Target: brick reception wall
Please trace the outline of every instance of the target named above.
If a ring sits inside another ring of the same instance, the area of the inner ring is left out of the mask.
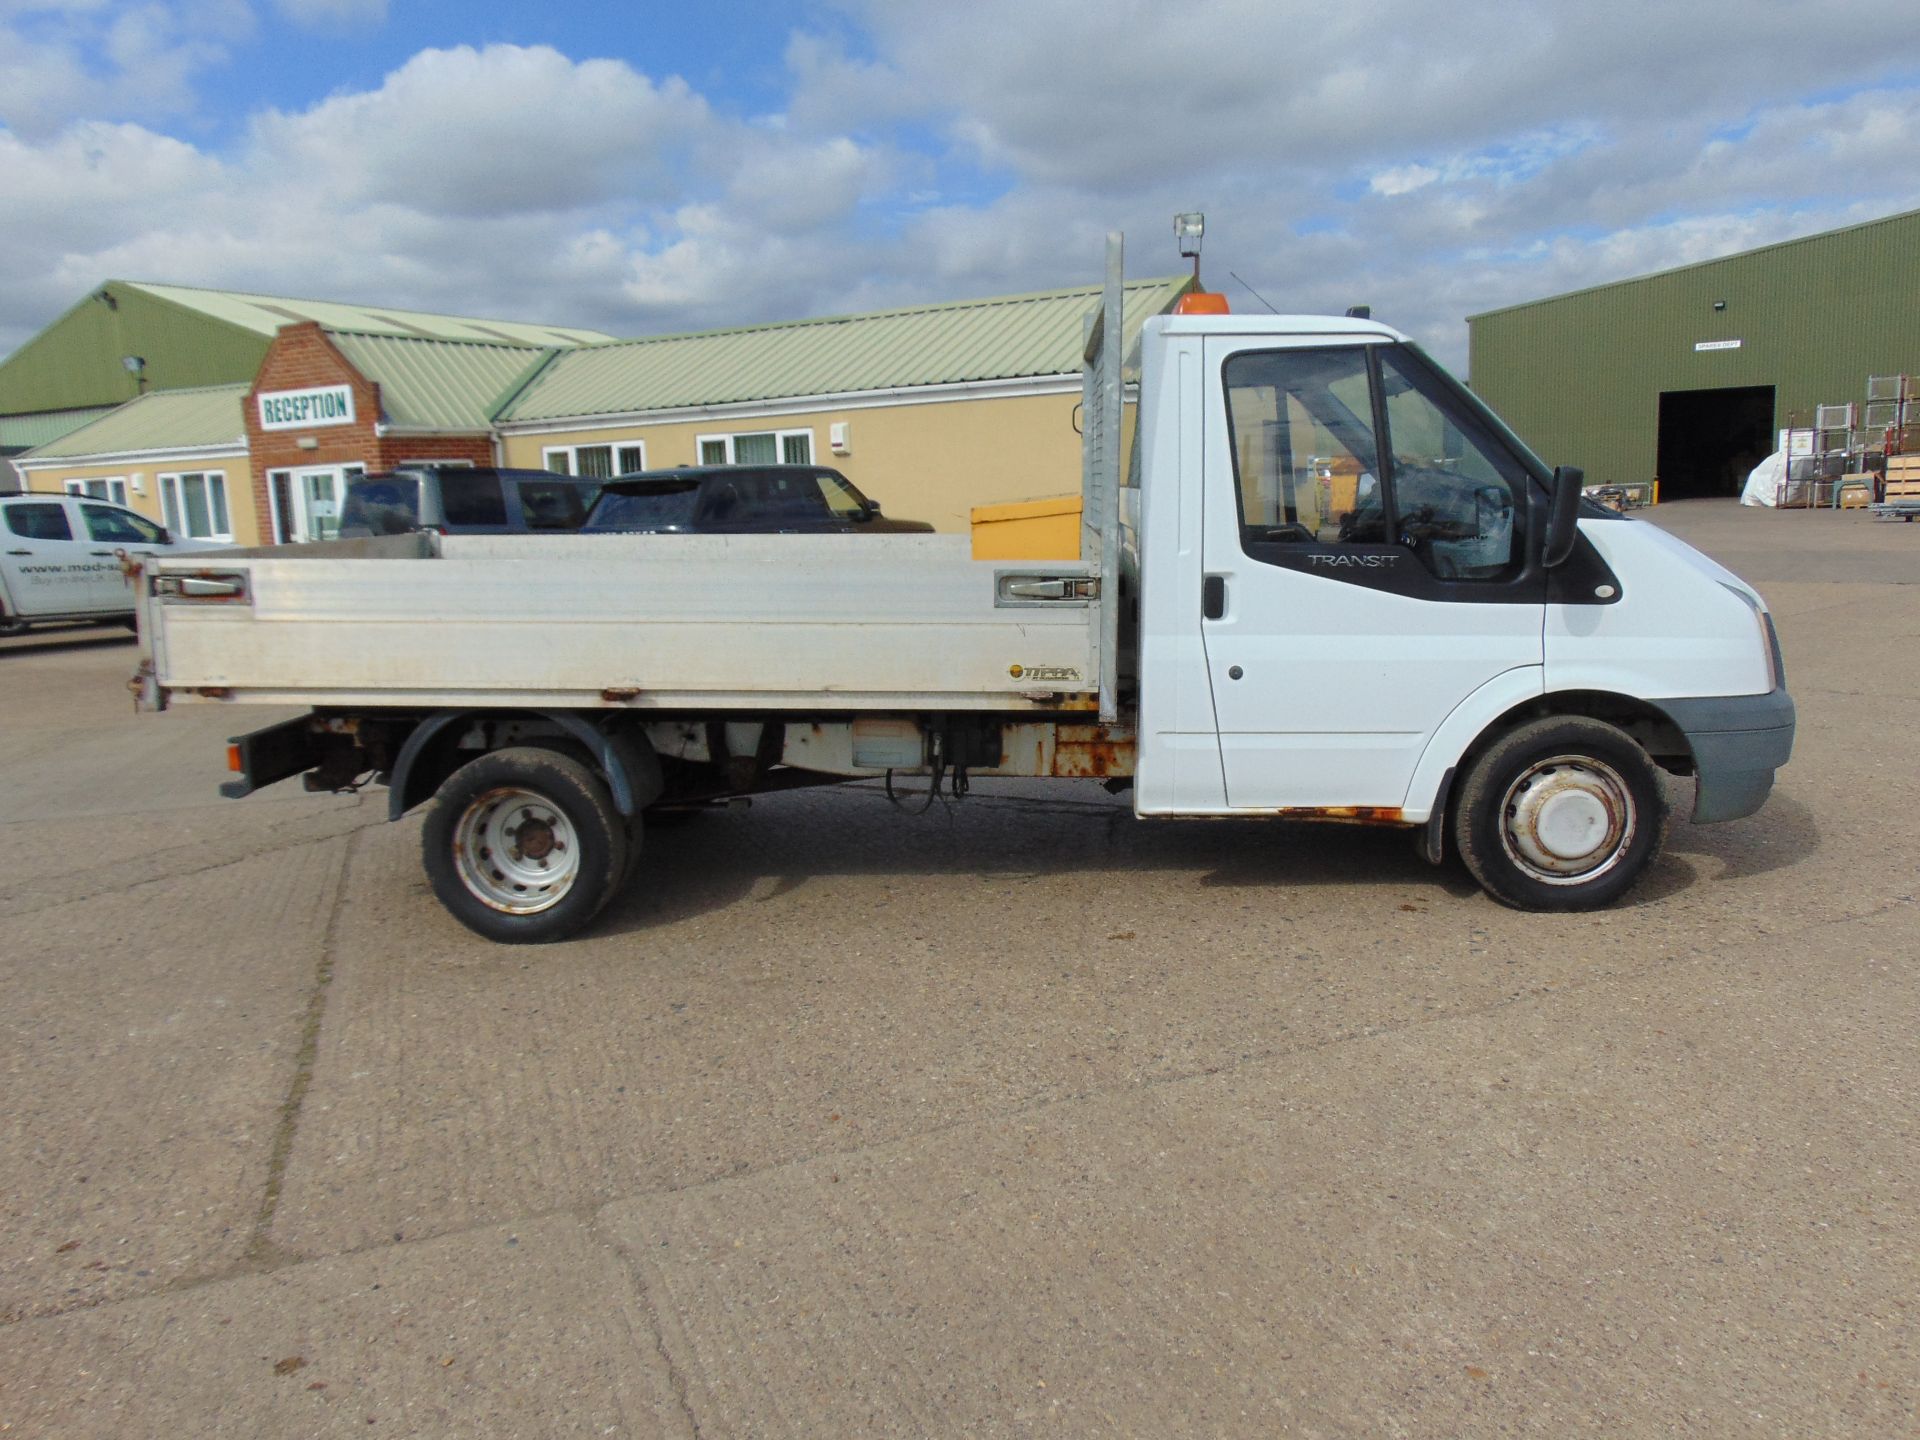
[[[358,464],[371,473],[389,469],[402,460],[444,460],[493,465],[494,449],[489,435],[381,436],[376,431],[381,412],[380,387],[357,370],[315,321],[283,326],[262,362],[245,402],[245,419],[252,466],[254,494],[264,543],[278,543],[280,536],[273,529],[270,471],[319,466]],[[350,423],[267,430],[261,427],[259,395],[346,384],[352,391],[354,418]]]

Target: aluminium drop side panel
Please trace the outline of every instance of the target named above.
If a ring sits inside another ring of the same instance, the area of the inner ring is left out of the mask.
[[[545,705],[630,708],[1035,709],[1092,692],[1098,677],[1087,673],[1095,608],[1085,604],[996,605],[996,576],[1017,566],[972,560],[962,536],[534,536],[446,536],[439,559],[249,556],[249,604],[160,603],[165,683],[176,690],[215,686],[249,702],[327,705]],[[1048,575],[1086,576],[1085,564],[1051,562]]]

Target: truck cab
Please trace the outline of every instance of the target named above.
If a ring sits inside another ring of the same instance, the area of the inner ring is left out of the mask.
[[[1625,888],[1664,816],[1649,762],[1696,777],[1695,819],[1731,819],[1757,809],[1791,746],[1793,723],[1770,618],[1757,594],[1731,574],[1653,526],[1580,501],[1577,472],[1550,471],[1482,404],[1400,334],[1368,320],[1209,315],[1151,319],[1142,334],[1140,523],[1133,550],[1141,591],[1139,814],[1293,815],[1430,825],[1474,784],[1498,784],[1504,818],[1479,839],[1490,869],[1510,869],[1502,898],[1539,905]],[[1495,775],[1483,763],[1500,741],[1529,725],[1540,741]]]

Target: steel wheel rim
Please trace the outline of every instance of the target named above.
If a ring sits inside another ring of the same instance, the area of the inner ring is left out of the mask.
[[[566,813],[538,792],[520,787],[503,786],[486,791],[469,803],[454,827],[453,847],[459,875],[466,888],[485,904],[506,913],[520,915],[539,913],[559,903],[571,888],[580,866],[579,834]]]
[[[1621,865],[1637,831],[1639,817],[1630,787],[1616,768],[1591,756],[1567,754],[1539,760],[1528,766],[1507,789],[1500,810],[1501,842],[1509,860],[1526,875],[1544,884],[1561,886],[1590,883]]]

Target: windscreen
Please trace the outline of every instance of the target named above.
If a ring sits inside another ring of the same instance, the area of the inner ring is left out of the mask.
[[[696,480],[662,482],[631,490],[619,483],[603,492],[590,514],[584,528],[589,531],[648,531],[684,527],[692,522],[700,490]]]
[[[349,486],[341,518],[342,532],[382,535],[409,533],[419,527],[419,478],[414,476],[394,475],[353,481]]]

